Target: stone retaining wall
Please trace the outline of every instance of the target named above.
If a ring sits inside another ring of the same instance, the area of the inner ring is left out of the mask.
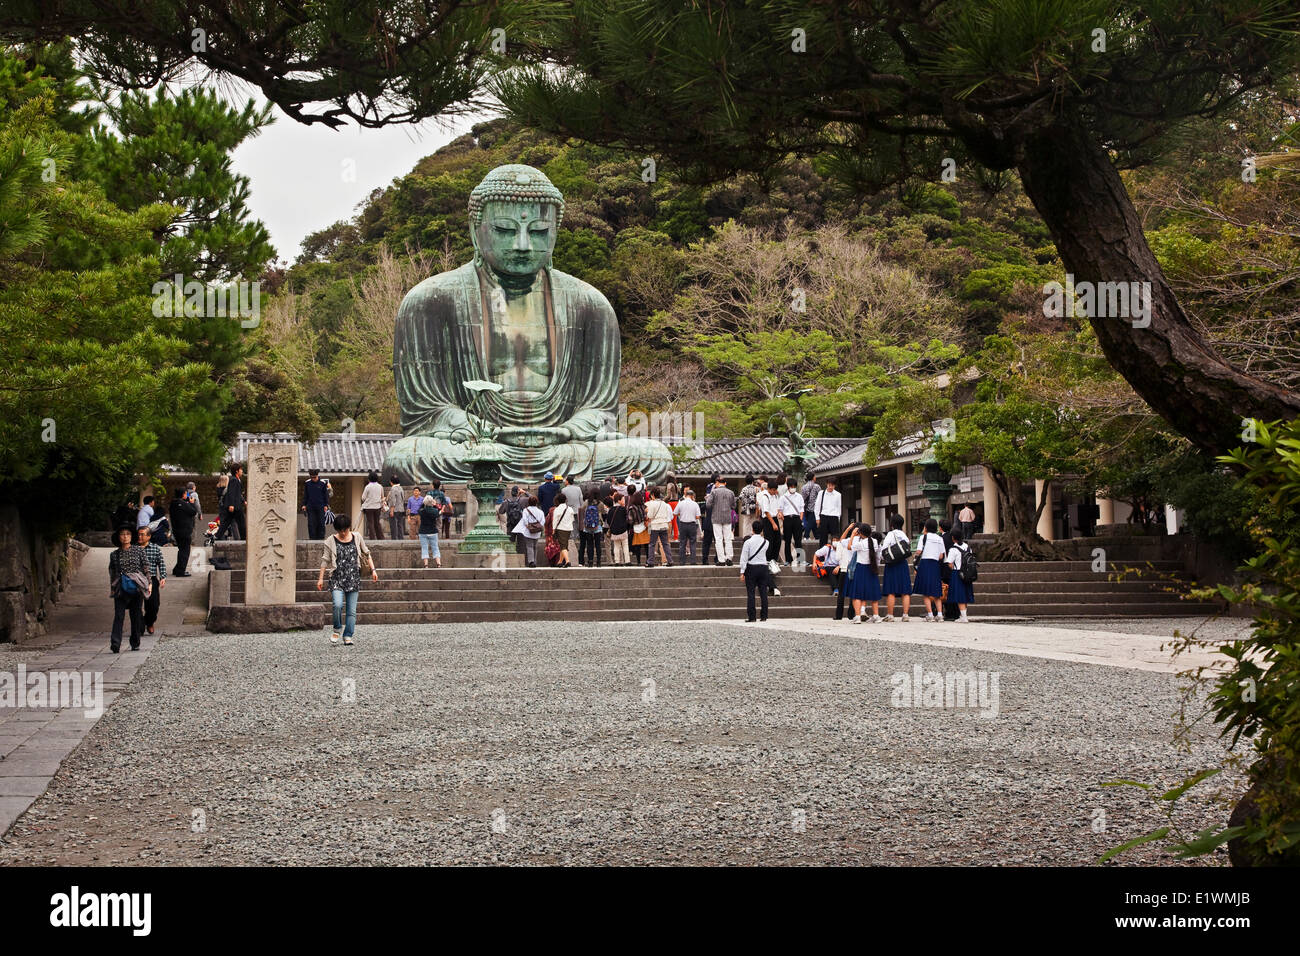
[[[47,540],[29,525],[14,506],[0,507],[0,642],[24,643],[43,635],[52,608],[75,575],[89,549],[81,542],[71,539]]]

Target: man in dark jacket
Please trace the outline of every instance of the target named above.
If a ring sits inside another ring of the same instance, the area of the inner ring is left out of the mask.
[[[242,485],[243,465],[235,465],[232,470],[225,494],[222,500],[221,519],[216,538],[223,541],[226,537],[231,524],[235,525],[241,540],[247,540],[244,496]]]
[[[330,494],[329,483],[319,477],[319,469],[309,469],[309,478],[304,484],[304,503],[300,509],[307,514],[308,534],[310,540],[323,540],[325,536],[325,511],[328,505]]]
[[[548,472],[545,476],[545,481],[539,486],[537,494],[540,508],[544,514],[550,510],[561,487],[560,483],[555,481],[553,473]]]
[[[194,522],[199,508],[189,497],[189,493],[184,488],[176,488],[169,510],[172,531],[178,551],[175,565],[172,572],[175,577],[189,577],[188,566],[192,543]]]

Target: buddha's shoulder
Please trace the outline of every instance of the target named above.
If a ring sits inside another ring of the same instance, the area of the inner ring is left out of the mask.
[[[596,308],[612,312],[612,307],[602,292],[592,285],[577,277],[553,268],[550,272],[553,288],[562,291],[572,298],[587,302]]]
[[[462,290],[474,288],[475,278],[473,263],[471,262],[452,270],[434,275],[424,279],[409,290],[406,296],[406,301],[417,302],[453,298]]]

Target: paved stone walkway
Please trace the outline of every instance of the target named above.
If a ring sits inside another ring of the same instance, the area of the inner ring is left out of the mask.
[[[44,674],[75,671],[101,677],[104,711],[113,704],[163,635],[197,627],[193,622],[204,598],[206,575],[195,574],[189,578],[169,578],[164,588],[154,635],[144,634],[139,652],[129,652],[125,635],[122,653],[115,655],[108,649],[113,607],[108,595],[108,548],[92,548],[75,579],[55,609],[48,632],[38,640],[17,646],[0,644],[0,670],[15,676]],[[45,791],[64,759],[77,747],[102,716],[102,712],[89,713],[87,707],[27,707],[25,694],[17,707],[0,706],[0,836]],[[168,561],[175,561],[174,548],[163,549]]]
[[[737,627],[751,627],[831,636],[956,648],[980,649],[993,652],[1053,660],[1174,673],[1198,666],[1226,666],[1226,659],[1208,650],[1189,651],[1173,659],[1170,633],[1137,634],[997,623],[929,623],[913,617],[909,622],[856,623],[823,619],[772,619],[766,622],[736,623]],[[1152,632],[1160,631],[1160,619],[1152,619]]]

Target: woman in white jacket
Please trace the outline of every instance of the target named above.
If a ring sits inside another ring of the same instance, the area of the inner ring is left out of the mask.
[[[519,534],[524,545],[525,552],[526,566],[530,568],[536,568],[536,555],[538,542],[545,530],[545,516],[541,510],[539,500],[536,494],[528,497],[528,503],[515,527],[511,529],[511,533]]]

